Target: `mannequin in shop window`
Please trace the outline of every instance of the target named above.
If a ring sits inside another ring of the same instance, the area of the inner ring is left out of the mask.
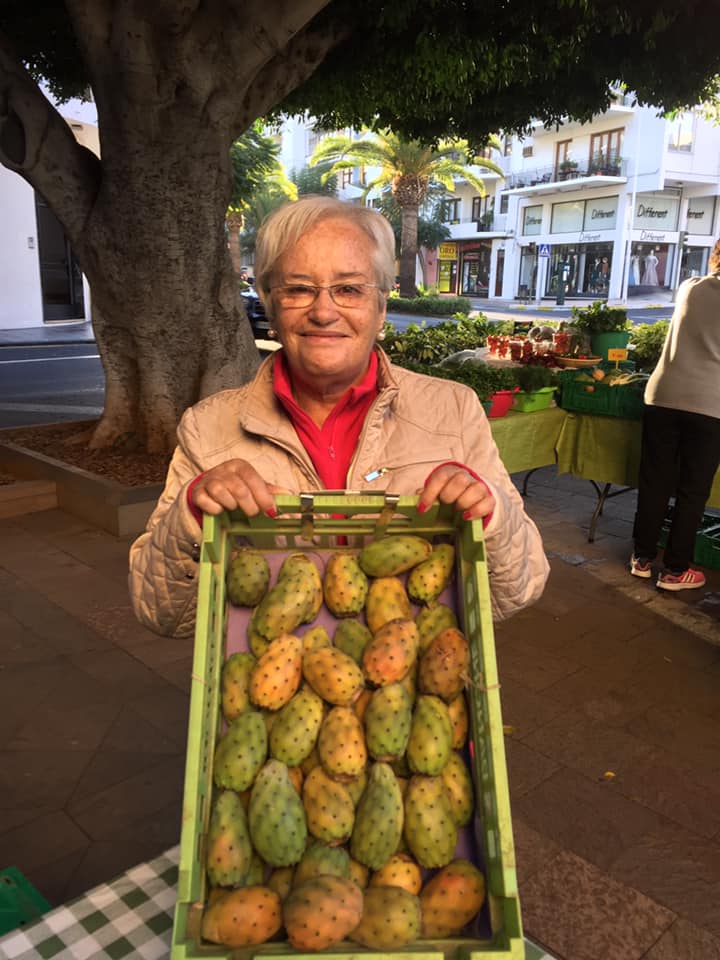
[[[640,256],[638,253],[634,253],[631,258],[631,266],[629,278],[629,285],[640,285]]]
[[[600,258],[596,258],[592,266],[589,279],[589,289],[591,293],[596,293],[599,291],[601,274],[600,270],[601,264]]]
[[[642,284],[649,286],[659,286],[657,271],[657,266],[659,262],[653,247],[649,252],[645,259],[644,272],[642,279]]]

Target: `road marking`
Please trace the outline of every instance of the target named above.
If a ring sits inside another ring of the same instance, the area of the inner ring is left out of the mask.
[[[93,355],[85,355],[61,357],[55,357],[33,358],[22,359],[4,360],[0,356],[0,363],[7,364],[11,364],[37,362],[64,361],[80,359],[95,359],[99,358],[99,354],[95,354]]]
[[[0,403],[0,412],[43,412],[48,411],[60,413],[79,413],[93,415],[102,415],[104,408],[95,406],[65,405],[59,405],[52,403],[44,404]]]

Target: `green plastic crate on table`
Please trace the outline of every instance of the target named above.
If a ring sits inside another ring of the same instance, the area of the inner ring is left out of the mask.
[[[630,419],[641,419],[644,407],[643,397],[645,386],[643,380],[625,385],[610,386],[602,381],[595,381],[587,379],[578,380],[578,370],[565,370],[560,375],[560,395],[559,406],[565,410]],[[584,371],[580,371],[584,377],[590,376]]]
[[[51,909],[51,905],[46,900],[17,868],[11,866],[0,871],[0,936],[34,921]]]
[[[710,569],[720,569],[720,514],[705,513],[696,534],[693,558],[694,562]],[[664,547],[667,542],[672,514],[672,509],[670,515],[666,520],[662,528],[660,538],[660,545]]]
[[[549,408],[553,401],[556,390],[554,386],[549,386],[530,392],[521,391],[515,395],[513,410],[521,412],[532,412]]]
[[[171,952],[172,960],[214,957],[248,960],[253,957],[281,958],[302,956],[285,942],[269,942],[260,946],[235,950],[203,942],[200,936],[202,912],[207,893],[205,870],[205,839],[210,811],[213,749],[221,727],[220,675],[224,658],[227,621],[225,575],[230,553],[238,538],[267,552],[268,557],[302,550],[331,552],[342,535],[352,547],[389,533],[414,533],[432,540],[453,538],[456,546],[457,611],[470,644],[472,674],[477,681],[468,688],[473,773],[477,799],[474,827],[476,856],[486,876],[487,900],[482,912],[483,936],[425,942],[421,940],[395,954],[375,952],[351,942],[321,953],[324,958],[399,956],[424,960],[522,960],[525,956],[518,891],[488,576],[481,521],[463,521],[453,509],[435,506],[422,516],[416,512],[417,498],[327,492],[297,497],[277,496],[278,517],[274,520],[262,516],[249,518],[237,513],[204,518],[199,571],[199,588],[191,696],[177,900]]]

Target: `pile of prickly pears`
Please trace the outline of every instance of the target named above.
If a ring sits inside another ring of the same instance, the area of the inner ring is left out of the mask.
[[[346,939],[376,950],[391,950],[419,940],[459,936],[483,907],[485,878],[473,863],[457,855],[459,832],[471,822],[474,809],[473,781],[465,757],[469,719],[464,690],[469,680],[469,648],[451,607],[438,601],[454,573],[454,547],[399,533],[373,541],[358,551],[336,550],[321,570],[307,554],[287,555],[273,584],[265,555],[248,547],[231,558],[226,581],[230,602],[252,607],[247,630],[248,651],[232,654],[224,663],[220,686],[225,727],[216,745],[213,764],[214,793],[206,842],[206,870],[210,889],[201,929],[204,939],[236,949],[284,936],[297,951],[324,950]],[[324,607],[324,620],[332,629],[315,622]]]

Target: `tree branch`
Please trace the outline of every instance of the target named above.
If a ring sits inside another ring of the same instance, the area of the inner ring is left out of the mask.
[[[15,55],[7,39],[0,32],[0,163],[21,176],[40,193],[62,221],[71,242],[78,243],[86,220],[92,208],[100,180],[100,163],[96,156],[76,141],[69,126],[40,90]]]

